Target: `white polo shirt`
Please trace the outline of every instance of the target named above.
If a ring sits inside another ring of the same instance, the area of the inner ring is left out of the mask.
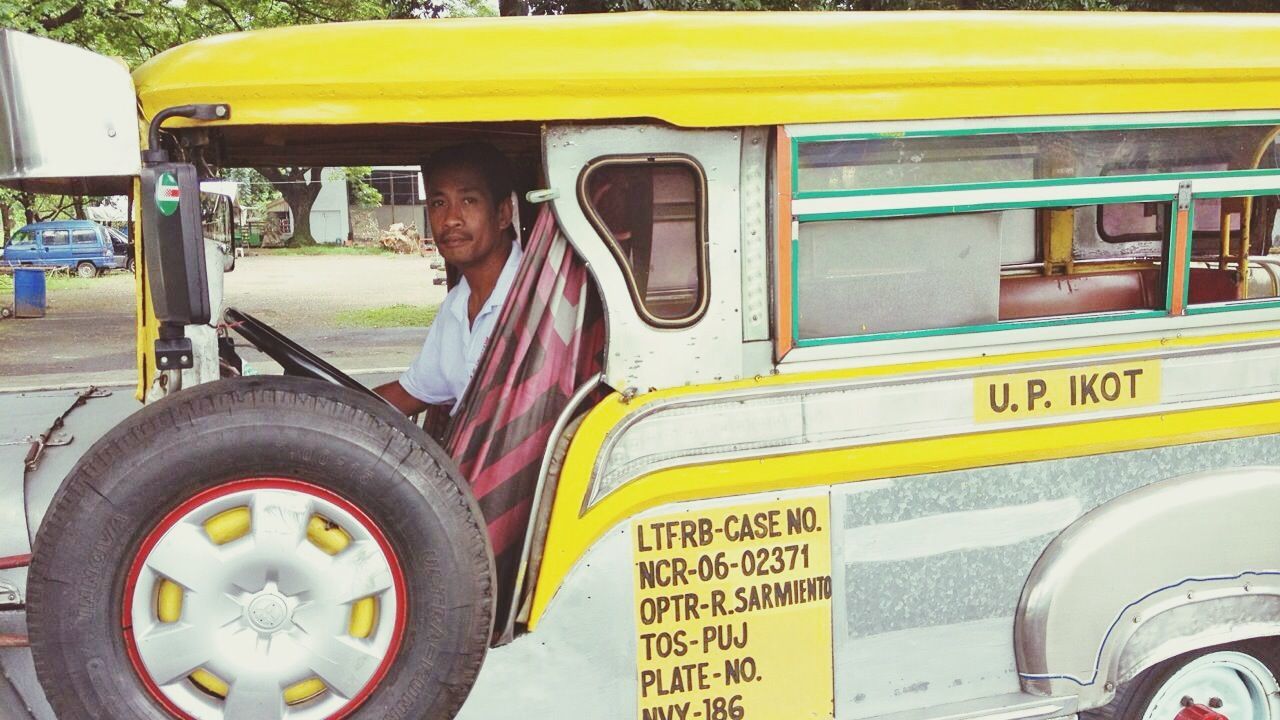
[[[504,302],[513,284],[522,254],[521,245],[515,242],[493,290],[473,322],[468,322],[468,305],[471,292],[465,277],[447,294],[429,330],[421,351],[398,381],[409,394],[428,404],[452,403],[455,412],[495,325]]]

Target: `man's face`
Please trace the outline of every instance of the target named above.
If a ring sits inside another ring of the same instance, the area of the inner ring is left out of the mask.
[[[443,258],[461,269],[482,264],[496,252],[503,252],[507,246],[505,231],[511,224],[512,214],[510,203],[506,198],[497,206],[479,170],[466,164],[432,171],[428,179],[427,198],[427,213],[433,236]]]

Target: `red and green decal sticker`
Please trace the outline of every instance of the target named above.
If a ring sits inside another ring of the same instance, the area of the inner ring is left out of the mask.
[[[158,179],[155,189],[155,203],[162,215],[170,216],[179,208],[180,190],[173,173],[165,172]]]

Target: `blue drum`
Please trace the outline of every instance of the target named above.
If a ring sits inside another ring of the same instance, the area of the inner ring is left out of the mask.
[[[15,316],[19,318],[30,317],[44,317],[46,313],[46,277],[44,271],[38,268],[14,268],[14,288]]]

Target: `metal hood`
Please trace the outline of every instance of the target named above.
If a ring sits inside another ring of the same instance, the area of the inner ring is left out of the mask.
[[[140,170],[139,125],[135,89],[128,68],[120,61],[76,47],[7,29],[0,29],[0,185],[32,192],[78,194],[120,194],[128,192],[131,180]]]

